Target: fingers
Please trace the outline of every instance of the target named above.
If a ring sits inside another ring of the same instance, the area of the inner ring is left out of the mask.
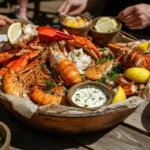
[[[82,5],[77,9],[75,9],[69,12],[70,15],[75,15],[79,14],[85,9],[84,5]]]
[[[134,24],[133,24],[129,26],[128,27],[133,30],[138,29],[142,29],[148,26],[149,25],[138,23]]]
[[[71,6],[66,0],[61,6],[58,11],[61,15],[66,15],[69,11],[71,7]]]
[[[62,13],[64,10],[67,4],[67,1],[65,1],[60,7],[58,10],[59,13]]]
[[[65,15],[69,12],[69,11],[71,7],[71,6],[68,2],[62,13],[60,14]]]
[[[7,24],[11,24],[15,22],[11,19],[5,16],[1,15],[0,16],[0,20],[2,20],[6,22]]]
[[[121,21],[125,21],[123,20],[127,19],[127,17],[128,17],[134,13],[135,9],[135,7],[133,6],[129,6],[131,7],[128,7],[119,13],[119,15],[118,15]]]
[[[6,22],[2,20],[0,20],[0,25],[1,27],[6,25]]]

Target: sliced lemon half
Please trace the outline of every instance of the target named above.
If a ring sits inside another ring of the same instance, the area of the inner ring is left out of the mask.
[[[21,36],[22,32],[21,23],[14,23],[10,25],[7,31],[7,35],[8,39],[11,44],[14,44],[17,39]]]
[[[96,24],[99,25],[97,24],[101,24],[111,20],[112,19],[108,17],[104,17],[100,19],[99,19]]]
[[[115,19],[107,18],[109,17],[106,17],[99,19],[94,27],[97,32],[100,32],[104,33],[111,32],[117,29],[118,28],[118,24],[116,20]]]

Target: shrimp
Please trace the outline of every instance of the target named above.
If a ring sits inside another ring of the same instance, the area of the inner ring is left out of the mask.
[[[43,92],[41,88],[36,86],[35,87],[34,86],[29,94],[29,97],[36,103],[39,105],[54,104],[58,104],[63,105],[65,102],[65,96],[63,92],[64,91],[63,86],[57,86],[53,88],[48,92],[50,93],[47,93]],[[61,94],[60,92],[61,90],[62,92]],[[50,92],[54,92],[55,93],[52,93]],[[56,94],[55,92],[53,91],[56,91]],[[59,91],[59,94],[58,92]]]
[[[111,61],[109,61],[101,65],[98,65],[95,67],[88,68],[86,72],[85,73],[85,77],[91,80],[97,80],[102,78],[104,74],[105,75],[106,74],[112,69],[114,62],[112,59]]]

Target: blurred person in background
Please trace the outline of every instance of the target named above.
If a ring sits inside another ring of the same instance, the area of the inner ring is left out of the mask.
[[[88,10],[95,7],[99,6],[103,10],[99,16],[118,16],[121,21],[123,22],[126,27],[124,28],[128,30],[128,29],[135,30],[136,28],[136,33],[138,29],[144,29],[140,31],[141,33],[146,34],[150,36],[150,27],[147,26],[150,26],[150,7],[149,0],[141,0],[143,1],[137,0],[127,0],[123,1],[101,0],[66,0],[60,7],[58,11],[61,15],[69,14],[73,15],[82,13],[84,10]],[[102,8],[101,6],[103,5],[104,7]]]
[[[5,16],[1,15],[0,16],[0,29],[3,29],[1,28],[7,24],[11,24],[15,22],[11,19]]]

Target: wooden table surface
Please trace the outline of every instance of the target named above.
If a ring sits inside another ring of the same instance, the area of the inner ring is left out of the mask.
[[[118,125],[108,129],[90,134],[80,135],[62,135],[46,133],[39,131],[28,126],[19,121],[11,114],[0,104],[0,120],[8,125],[11,131],[12,135],[11,146],[11,150],[14,150],[15,148],[19,149],[28,150],[87,150],[85,149],[92,150],[150,150],[150,136],[149,138],[150,132],[150,104],[147,102],[145,102],[139,106],[124,122]]]

